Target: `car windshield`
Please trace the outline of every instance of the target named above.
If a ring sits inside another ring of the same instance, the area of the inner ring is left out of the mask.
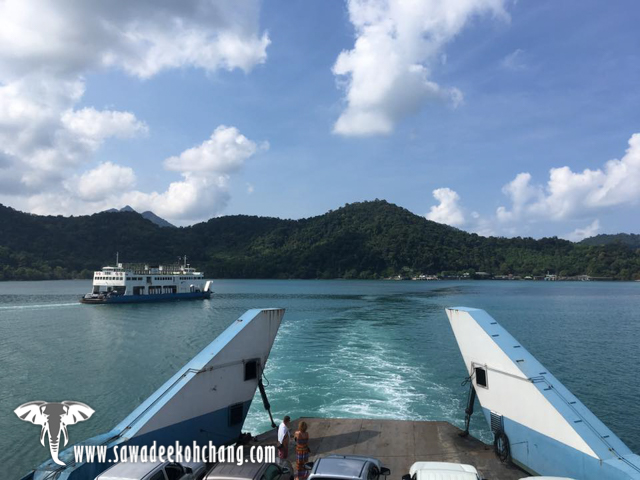
[[[268,466],[264,474],[262,475],[261,480],[272,480],[276,478],[282,473],[280,469],[277,465],[272,465]]]
[[[342,478],[338,477],[321,477],[315,476],[314,475],[313,480],[354,480],[354,478],[352,477],[346,477]]]

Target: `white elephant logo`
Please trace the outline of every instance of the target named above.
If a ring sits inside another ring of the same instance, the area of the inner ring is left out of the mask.
[[[84,403],[72,401],[64,401],[59,403],[39,401],[33,401],[21,405],[13,411],[20,419],[38,425],[42,426],[40,438],[41,444],[45,446],[44,435],[48,436],[49,442],[49,447],[52,460],[59,465],[65,466],[66,464],[59,459],[58,455],[60,443],[60,433],[64,436],[64,447],[68,442],[68,437],[67,426],[89,419],[95,411],[90,407]]]

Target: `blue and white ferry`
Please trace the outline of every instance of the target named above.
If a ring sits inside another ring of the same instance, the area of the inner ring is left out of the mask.
[[[204,278],[204,274],[191,267],[186,262],[186,256],[181,264],[163,265],[135,264],[124,264],[116,262],[116,266],[105,266],[99,271],[94,271],[92,291],[80,299],[81,303],[93,304],[132,303],[181,300],[186,299],[208,299],[211,295],[211,281]]]

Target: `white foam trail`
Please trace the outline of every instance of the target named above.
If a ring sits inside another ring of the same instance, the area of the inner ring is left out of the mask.
[[[64,303],[52,304],[30,305],[26,305],[10,306],[0,307],[0,310],[14,310],[31,309],[48,308],[63,307],[80,305],[80,302],[75,302],[71,303]]]

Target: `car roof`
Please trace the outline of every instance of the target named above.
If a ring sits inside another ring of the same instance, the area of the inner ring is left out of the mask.
[[[226,479],[236,479],[241,478],[248,479],[253,479],[265,464],[263,463],[257,463],[247,462],[240,466],[233,462],[229,463],[218,463],[206,474],[205,479],[211,479],[215,478]]]
[[[477,480],[477,470],[471,465],[442,462],[416,462],[411,466],[410,473],[413,477],[414,473],[417,480]]]
[[[364,467],[371,459],[365,457],[349,456],[330,455],[317,460],[314,466],[314,475],[323,476],[334,476],[360,478]]]
[[[96,477],[97,480],[140,480],[146,475],[155,470],[159,466],[163,464],[163,462],[133,462],[129,463],[125,462],[126,463],[118,463],[108,469]]]

